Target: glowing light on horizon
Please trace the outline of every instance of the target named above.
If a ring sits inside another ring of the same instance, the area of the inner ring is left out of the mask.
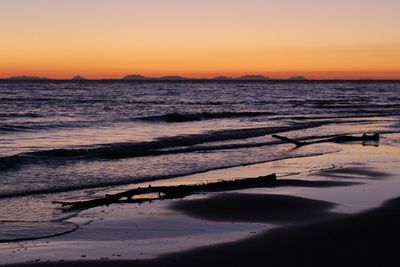
[[[350,0],[341,2],[330,0],[284,0],[280,1],[256,0],[243,1],[237,0],[202,1],[178,0],[153,0],[141,1],[116,0],[56,1],[2,0],[0,4],[0,77],[27,75],[68,78],[78,74],[91,78],[111,77],[118,78],[128,74],[141,74],[149,76],[179,75],[192,77],[237,76],[244,74],[260,74],[279,78],[294,75],[303,75],[313,78],[400,78],[400,36],[398,32],[400,25],[400,0]]]

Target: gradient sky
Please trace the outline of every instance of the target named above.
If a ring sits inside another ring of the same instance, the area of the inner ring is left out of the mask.
[[[90,78],[119,77],[129,74],[140,74],[156,76],[169,75],[182,75],[196,77],[209,77],[219,75],[235,76],[250,73],[278,77],[294,75],[304,75],[311,78],[400,78],[400,0],[157,0],[0,0],[0,77],[19,75],[29,75],[66,78],[79,74]]]

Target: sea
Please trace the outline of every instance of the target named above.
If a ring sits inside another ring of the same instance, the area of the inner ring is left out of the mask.
[[[309,140],[345,134],[356,135],[379,132],[387,144],[400,145],[399,141],[389,136],[394,133],[400,133],[400,82],[396,81],[48,81],[4,81],[0,82],[0,242],[34,239],[75,231],[77,225],[65,220],[74,214],[63,211],[54,201],[72,201],[103,196],[107,191],[126,185],[170,179],[208,171],[296,157],[302,157],[331,152],[328,150],[298,150],[270,136],[278,134],[302,140]]]

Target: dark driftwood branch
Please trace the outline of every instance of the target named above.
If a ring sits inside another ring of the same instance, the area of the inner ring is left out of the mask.
[[[285,142],[292,143],[296,145],[297,147],[314,144],[329,142],[338,143],[354,142],[358,141],[365,142],[371,141],[375,142],[379,142],[380,138],[380,136],[378,133],[371,135],[364,134],[361,136],[348,136],[346,135],[323,139],[315,141],[306,142],[302,141],[297,141],[297,140],[282,136],[278,135],[272,135],[272,137],[276,138]]]
[[[189,195],[202,192],[223,191],[239,189],[274,186],[276,179],[276,174],[270,174],[272,175],[262,176],[255,178],[251,178],[232,180],[224,180],[212,183],[196,185],[165,186],[138,188],[111,195],[107,195],[103,198],[94,199],[85,201],[68,202],[58,201],[52,202],[64,206],[70,206],[71,209],[86,209],[98,206],[107,205],[114,203],[141,203],[149,201],[182,198]],[[144,196],[150,194],[155,194],[155,196],[149,197]]]

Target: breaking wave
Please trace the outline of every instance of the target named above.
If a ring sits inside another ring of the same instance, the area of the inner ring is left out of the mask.
[[[231,149],[269,145],[272,143],[265,142],[229,144],[215,144],[206,146],[194,147],[200,144],[252,138],[273,134],[316,127],[320,126],[321,122],[311,122],[292,126],[272,127],[267,127],[243,129],[235,129],[215,131],[201,134],[189,135],[183,135],[170,137],[160,138],[153,141],[143,142],[135,142],[117,143],[72,149],[55,149],[29,152],[0,158],[0,171],[18,166],[25,163],[33,163],[42,160],[46,160],[71,158],[79,160],[96,158],[99,159],[114,159],[172,154],[227,149]]]
[[[274,115],[274,113],[270,112],[225,112],[215,113],[203,112],[201,113],[190,113],[186,114],[182,113],[171,113],[163,115],[155,116],[150,116],[139,118],[139,120],[148,121],[161,121],[174,123],[183,122],[188,122],[205,120],[220,119],[245,118],[243,117],[256,117]]]

